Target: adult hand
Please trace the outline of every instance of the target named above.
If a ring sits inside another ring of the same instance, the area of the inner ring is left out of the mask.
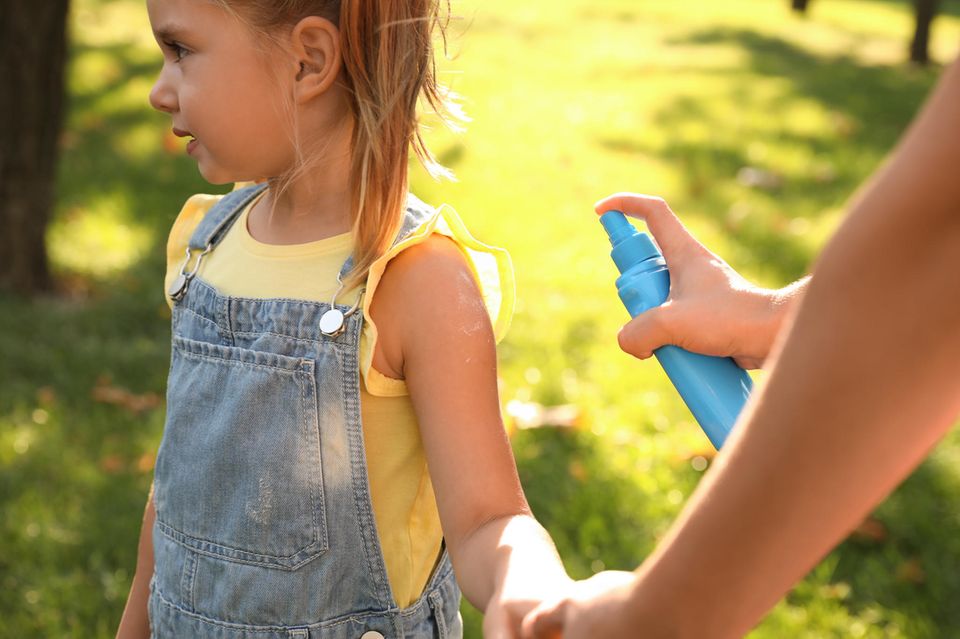
[[[781,290],[762,289],[748,282],[722,259],[710,251],[692,236],[662,198],[632,193],[617,193],[601,200],[594,206],[598,214],[616,209],[630,216],[644,220],[662,252],[670,270],[670,293],[666,303],[641,314],[624,326],[619,335],[619,343],[623,350],[641,359],[649,358],[655,349],[667,344],[672,344],[693,352],[718,356],[730,356],[743,368],[759,368],[764,362],[791,302],[806,286],[806,279]]]
[[[639,630],[631,621],[631,596],[636,577],[634,573],[619,571],[606,571],[573,585],[568,595],[540,605],[524,618],[522,628],[522,639],[583,639],[629,637],[640,636]]]

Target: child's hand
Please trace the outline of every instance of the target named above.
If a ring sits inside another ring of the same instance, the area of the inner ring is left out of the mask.
[[[576,583],[564,574],[550,577],[542,575],[527,575],[523,580],[514,580],[512,586],[507,587],[505,581],[501,583],[488,604],[484,614],[483,635],[485,639],[518,639],[521,635],[521,624],[527,614],[547,601],[558,601],[571,594]]]
[[[795,296],[806,287],[806,279],[779,291],[762,289],[748,282],[720,258],[697,241],[682,224],[662,198],[630,193],[617,193],[598,202],[594,207],[598,215],[614,209],[645,221],[661,250],[670,270],[671,287],[667,302],[638,316],[624,326],[619,335],[619,343],[623,350],[641,359],[650,358],[653,350],[667,344],[674,344],[689,351],[710,355],[732,357],[743,368],[759,368],[768,354],[785,315]]]
[[[523,619],[521,636],[525,639],[590,639],[596,637],[628,637],[641,636],[643,630],[630,622],[632,588],[637,578],[633,572],[607,571],[599,573],[588,579],[574,583],[565,596],[540,605]]]

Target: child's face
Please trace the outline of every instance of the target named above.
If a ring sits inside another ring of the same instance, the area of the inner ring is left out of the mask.
[[[187,143],[187,153],[197,161],[200,172],[208,182],[218,184],[279,176],[294,162],[293,135],[285,99],[290,93],[290,81],[286,81],[288,62],[265,46],[236,18],[216,3],[208,0],[146,0],[149,18],[164,59],[162,70],[150,94],[150,103],[158,110],[170,114],[174,131],[178,136],[194,138]]]

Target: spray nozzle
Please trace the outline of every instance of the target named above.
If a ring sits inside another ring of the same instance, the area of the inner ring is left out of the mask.
[[[630,223],[621,211],[612,210],[600,215],[600,221],[606,232],[613,247],[610,255],[621,273],[623,273],[637,263],[654,258],[662,259],[662,255],[648,235],[639,231]]]

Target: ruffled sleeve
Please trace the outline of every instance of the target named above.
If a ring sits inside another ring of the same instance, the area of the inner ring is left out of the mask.
[[[223,196],[217,195],[198,194],[190,197],[183,206],[172,227],[168,237],[166,254],[167,260],[164,284],[164,294],[168,304],[172,306],[172,301],[166,293],[176,277],[185,257],[185,253],[191,237],[200,222],[206,214]]]
[[[451,206],[443,205],[435,212],[373,264],[369,271],[363,307],[365,323],[360,352],[360,368],[367,391],[372,395],[385,396],[400,396],[408,394],[404,381],[387,377],[372,367],[372,363],[377,337],[377,327],[370,317],[370,306],[377,287],[390,260],[408,248],[424,241],[435,233],[447,236],[457,243],[466,258],[478,284],[493,327],[495,339],[498,343],[507,332],[514,309],[515,295],[514,273],[510,257],[505,249],[489,246],[474,238]]]

